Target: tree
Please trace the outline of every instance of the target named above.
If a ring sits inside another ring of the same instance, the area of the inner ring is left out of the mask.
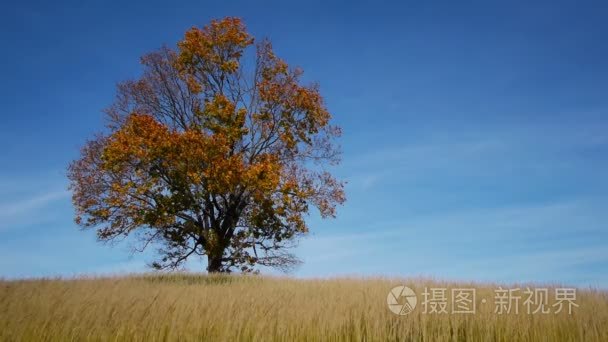
[[[327,171],[327,166],[339,163],[340,152],[334,140],[341,134],[339,127],[330,124],[331,116],[325,106],[317,85],[303,85],[301,81],[302,70],[290,67],[274,53],[268,39],[255,43],[239,18],[223,18],[201,28],[194,27],[187,31],[175,50],[166,47],[141,58],[144,71],[140,78],[118,84],[116,102],[106,110],[107,129],[85,144],[78,159],[69,164],[68,172],[76,213],[76,222],[84,228],[95,228],[99,240],[106,242],[135,234],[141,251],[152,244],[157,244],[160,258],[151,265],[158,269],[178,269],[189,256],[206,256],[208,272],[253,271],[256,264],[287,269],[298,262],[288,250],[309,229],[305,220],[311,206],[316,207],[323,218],[335,217],[336,206],[346,201],[342,183]]]

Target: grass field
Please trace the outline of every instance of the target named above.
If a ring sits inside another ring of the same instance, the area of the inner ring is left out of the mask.
[[[564,310],[559,314],[527,314],[520,302],[519,314],[495,314],[494,300],[496,284],[459,284],[413,279],[350,278],[346,279],[304,280],[250,276],[215,276],[173,274],[169,275],[137,275],[125,277],[0,281],[0,341],[182,341],[221,340],[289,341],[293,340],[324,341],[358,340],[379,341],[608,341],[608,292],[578,289],[575,308],[571,316]],[[454,288],[476,288],[476,314],[439,314],[422,313],[421,295],[425,287]],[[396,315],[387,309],[387,295],[392,288],[401,284],[411,287],[418,296],[418,304],[415,310],[407,315]]]

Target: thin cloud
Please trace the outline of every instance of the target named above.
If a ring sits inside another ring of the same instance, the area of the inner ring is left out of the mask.
[[[520,172],[538,172],[558,168],[572,172],[574,168],[581,168],[585,166],[580,159],[589,149],[608,148],[608,139],[605,134],[606,124],[594,122],[582,122],[565,124],[536,124],[497,126],[485,125],[464,129],[458,133],[448,132],[435,132],[416,142],[398,146],[390,146],[372,151],[358,153],[344,158],[343,169],[348,171],[348,178],[353,189],[368,190],[387,180],[399,178],[404,181],[413,181],[432,178],[441,179],[442,175],[474,175],[484,178],[490,178],[516,166]]]
[[[16,221],[22,218],[26,215],[30,215],[34,211],[38,211],[68,197],[69,196],[69,192],[65,190],[59,191],[52,191],[31,196],[31,197],[12,202],[5,198],[1,204],[0,202],[0,220],[5,221]]]
[[[606,234],[605,229],[606,215],[603,210],[604,198],[579,198],[562,201],[487,208],[478,208],[461,211],[447,212],[440,216],[434,214],[373,223],[361,222],[342,234],[318,235],[303,240],[298,254],[306,260],[302,274],[311,274],[326,267],[327,260],[338,259],[342,270],[347,273],[361,271],[363,267],[379,272],[400,275],[414,275],[419,274],[467,279],[506,281],[549,281],[559,279],[568,282],[576,280],[567,276],[579,267],[586,268],[605,264],[608,259],[605,241]],[[606,287],[605,278],[594,276],[587,279],[590,284],[601,284]],[[555,274],[563,274],[558,278]]]

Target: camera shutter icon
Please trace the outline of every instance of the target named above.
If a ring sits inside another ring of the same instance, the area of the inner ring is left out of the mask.
[[[410,288],[402,285],[392,288],[387,297],[387,304],[390,311],[398,315],[406,315],[412,312],[415,308],[417,304],[417,297],[414,291]]]

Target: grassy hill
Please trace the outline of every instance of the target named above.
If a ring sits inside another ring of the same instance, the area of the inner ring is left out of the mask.
[[[250,276],[216,276],[173,274],[169,275],[139,275],[120,277],[0,281],[0,341],[190,341],[211,340],[232,341],[236,340],[277,341],[303,340],[310,341],[343,340],[398,341],[608,341],[608,292],[578,289],[575,308],[570,316],[565,308],[560,314],[528,314],[523,303],[525,296],[519,301],[519,314],[495,314],[495,284],[458,284],[416,279],[394,279],[362,278],[315,280],[304,280]],[[424,287],[448,289],[475,287],[476,291],[476,312],[472,314],[455,314],[450,312],[446,314],[424,313],[422,304]],[[393,287],[403,284],[416,291],[418,303],[414,311],[406,315],[396,315],[387,308],[387,295]],[[502,287],[526,289],[526,284]]]

